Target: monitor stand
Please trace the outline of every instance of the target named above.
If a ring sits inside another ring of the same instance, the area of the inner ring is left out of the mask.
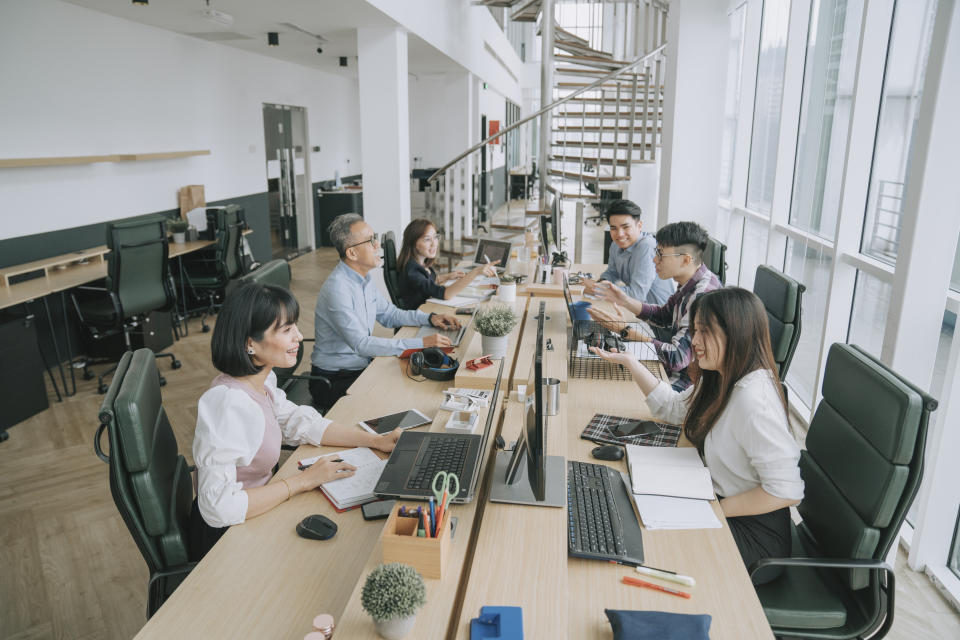
[[[525,460],[520,466],[515,484],[507,484],[505,480],[507,467],[513,452],[501,450],[497,452],[490,498],[492,502],[510,503],[537,506],[566,507],[566,462],[563,456],[546,456],[545,463],[546,476],[545,481],[545,501],[537,501],[527,478],[527,470]]]

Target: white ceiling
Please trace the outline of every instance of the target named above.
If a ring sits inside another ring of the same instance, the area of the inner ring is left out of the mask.
[[[155,0],[146,6],[133,4],[132,0],[65,0],[70,3],[129,20],[333,73],[357,77],[357,27],[397,25],[389,18],[363,0]],[[464,70],[458,64],[415,35],[410,34],[408,41],[408,65],[410,73],[417,75]],[[205,19],[202,14],[207,7],[234,17],[232,25],[226,26]],[[279,32],[279,47],[267,46],[267,32]],[[348,66],[342,69],[338,63],[341,56],[348,57]],[[323,54],[317,54],[317,47],[322,48]],[[321,36],[323,42],[312,36]]]

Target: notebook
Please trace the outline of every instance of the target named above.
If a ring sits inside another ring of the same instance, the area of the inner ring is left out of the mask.
[[[373,451],[365,447],[360,447],[300,460],[299,464],[303,466],[312,464],[323,458],[333,457],[338,458],[358,468],[353,476],[330,481],[320,486],[321,490],[338,510],[342,510],[375,500],[373,490],[388,460],[379,458]]]
[[[664,496],[710,500],[714,498],[713,486],[709,471],[704,465],[696,448],[690,447],[676,447],[670,448],[627,445],[627,462],[634,494]]]

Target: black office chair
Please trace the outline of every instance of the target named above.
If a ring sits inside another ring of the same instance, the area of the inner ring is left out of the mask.
[[[99,425],[94,442],[96,454],[109,464],[110,489],[115,503],[149,569],[147,618],[151,617],[197,564],[189,560],[189,518],[193,497],[192,473],[183,456],[179,454],[176,440],[162,405],[158,371],[153,353],[146,348],[123,354],[99,413]],[[107,430],[111,455],[104,454],[101,445],[102,433]]]
[[[290,401],[300,405],[313,405],[313,400],[309,388],[310,381],[319,381],[329,387],[331,383],[326,377],[309,374],[296,374],[305,352],[305,342],[313,342],[314,338],[304,338],[300,345],[297,356],[296,364],[288,368],[275,368],[274,371],[277,376],[278,387],[284,391]],[[289,265],[285,260],[277,259],[263,265],[259,268],[243,276],[236,281],[238,285],[231,285],[231,291],[241,283],[250,281],[273,285],[289,289],[291,278],[291,270]],[[328,407],[318,408],[323,412],[327,411]],[[282,448],[289,448],[285,444]]]
[[[710,237],[703,255],[703,261],[707,268],[717,276],[722,284],[726,285],[726,273],[727,265],[725,255],[727,246],[714,238]]]
[[[206,323],[206,318],[216,313],[220,306],[228,283],[242,272],[241,244],[243,231],[246,225],[238,209],[224,208],[217,211],[216,240],[213,251],[195,256],[185,257],[181,273],[195,299],[204,302],[203,306],[188,310],[191,313],[201,312],[202,331],[207,333],[211,329]]]
[[[395,238],[392,231],[389,231],[384,234],[382,242],[384,254],[384,278],[388,293],[394,305],[400,307],[400,299],[399,295],[400,287],[400,275],[398,270]]]
[[[774,357],[778,367],[780,380],[785,380],[791,362],[799,341],[802,316],[802,295],[805,290],[805,286],[782,272],[766,265],[761,265],[757,269],[753,291],[763,301],[767,314]]]
[[[885,561],[921,483],[929,414],[937,408],[937,401],[858,347],[834,343],[829,352],[823,382],[823,398],[811,422],[799,465],[805,485],[805,496],[797,508],[804,521],[793,528],[791,558],[760,560],[750,568],[751,574],[766,566],[784,566],[784,573],[775,580],[757,587],[758,596],[775,635],[808,638],[882,638],[890,629],[894,616],[895,574]]]
[[[104,287],[80,286],[71,291],[72,302],[88,338],[97,343],[122,333],[126,351],[132,351],[131,334],[142,330],[150,312],[172,310],[176,303],[176,293],[169,276],[168,259],[168,246],[165,217],[158,215],[132,222],[111,224],[107,230],[107,243],[111,252],[107,254],[108,272]],[[108,389],[103,379],[117,367],[113,366],[98,377],[98,391],[103,394]],[[182,363],[171,353],[155,353],[159,357],[170,357],[172,369],[179,369]],[[84,367],[84,379],[92,379],[88,359]],[[161,377],[161,386],[166,381]]]

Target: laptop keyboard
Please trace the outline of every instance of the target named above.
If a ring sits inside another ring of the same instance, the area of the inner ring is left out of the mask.
[[[405,488],[409,490],[430,491],[433,479],[437,472],[444,471],[456,473],[462,483],[466,456],[471,440],[467,438],[456,438],[445,437],[441,438],[425,438],[421,446],[419,458],[408,478]]]

